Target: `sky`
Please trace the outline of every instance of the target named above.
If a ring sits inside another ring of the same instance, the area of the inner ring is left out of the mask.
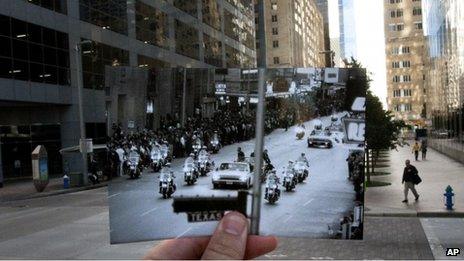
[[[371,83],[371,89],[375,95],[378,96],[386,109],[386,98],[387,94],[386,79],[386,63],[385,50],[384,27],[384,23],[383,0],[354,0],[355,12],[356,33],[357,39],[356,43],[357,47],[357,59],[371,74],[370,76],[373,81]],[[329,0],[329,18],[331,33],[331,37],[340,33],[336,25],[334,24],[338,24],[338,0]]]

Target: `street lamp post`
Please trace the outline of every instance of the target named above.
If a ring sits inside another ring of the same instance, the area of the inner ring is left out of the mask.
[[[320,51],[319,54],[325,54],[330,53],[331,61],[331,66],[332,68],[335,67],[334,56],[335,58],[335,52],[332,50],[322,50],[324,51]]]
[[[264,128],[265,106],[265,69],[261,68],[258,71],[258,100],[256,118],[257,122],[256,127],[256,132],[255,155],[256,159],[254,169],[253,189],[252,198],[253,196],[252,203],[251,228],[251,234],[255,235],[259,235],[259,226],[261,207],[261,191],[262,191],[260,178],[262,170],[263,153],[264,143]]]
[[[78,107],[79,117],[80,133],[81,135],[79,144],[81,148],[86,147],[80,152],[82,153],[83,167],[83,183],[85,186],[88,185],[88,169],[87,150],[86,146],[82,146],[86,138],[84,119],[83,112],[83,95],[82,76],[82,72],[81,68],[82,64],[81,59],[82,44],[93,43],[89,40],[78,42],[75,47],[76,59],[77,82],[78,96]]]

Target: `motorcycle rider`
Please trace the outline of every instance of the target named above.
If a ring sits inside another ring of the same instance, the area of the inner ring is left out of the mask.
[[[279,183],[280,185],[280,180],[278,176],[277,175],[275,170],[271,170],[269,175],[268,178],[268,183],[266,184],[270,184],[274,182],[277,185],[275,190],[278,196],[280,196],[280,189],[278,187]],[[267,197],[268,187],[268,185],[266,185],[265,192],[266,197]]]
[[[244,162],[245,160],[245,155],[241,148],[242,147],[238,147],[237,152],[237,162]]]
[[[301,153],[301,154],[297,160],[299,162],[304,162],[306,165],[307,166],[309,167],[309,162],[305,155],[305,153]]]
[[[169,175],[171,178],[170,184],[173,188],[174,192],[176,189],[176,183],[175,185],[174,180],[176,177],[174,173],[171,168],[171,163],[168,162],[164,167],[164,168]],[[161,193],[162,183],[161,178],[160,176],[159,187],[159,193]]]

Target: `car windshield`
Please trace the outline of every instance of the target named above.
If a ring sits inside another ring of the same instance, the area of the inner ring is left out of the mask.
[[[220,167],[221,170],[232,170],[243,171],[247,171],[247,166],[246,164],[236,163],[222,163]]]

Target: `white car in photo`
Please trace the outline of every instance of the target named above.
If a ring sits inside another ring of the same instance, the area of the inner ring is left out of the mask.
[[[252,186],[253,182],[253,174],[248,163],[244,162],[228,162],[226,163],[222,163],[216,170],[211,173],[212,181],[214,189],[218,189],[222,186],[244,187],[248,189]]]

